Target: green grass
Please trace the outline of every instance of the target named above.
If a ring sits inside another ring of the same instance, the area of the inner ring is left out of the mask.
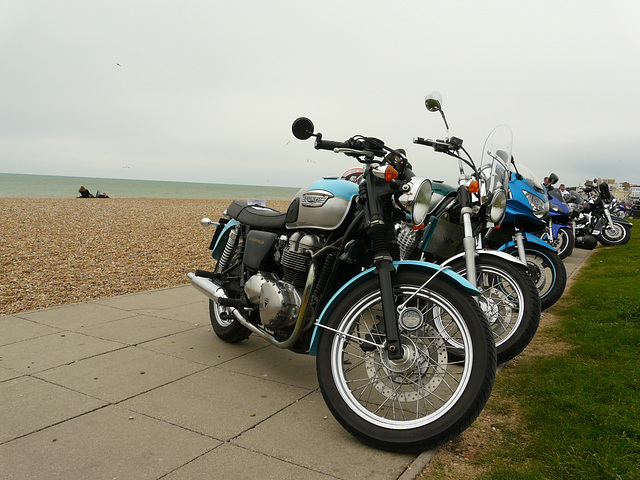
[[[636,220],[628,245],[598,249],[579,273],[569,295],[550,311],[559,319],[543,336],[549,342],[562,342],[567,348],[553,355],[530,356],[499,373],[494,390],[494,400],[487,407],[497,414],[512,414],[521,419],[516,425],[504,427],[503,439],[496,447],[485,450],[477,463],[490,469],[480,479],[640,479],[640,221]]]

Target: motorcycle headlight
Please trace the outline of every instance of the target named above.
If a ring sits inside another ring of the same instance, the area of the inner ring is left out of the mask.
[[[533,213],[537,218],[542,219],[548,215],[549,211],[549,205],[548,200],[544,200],[537,196],[529,192],[523,190],[523,193],[527,199],[532,209]]]
[[[500,188],[496,190],[492,197],[488,210],[488,215],[489,221],[495,224],[499,224],[503,220],[506,210],[507,196],[504,190]]]
[[[409,183],[410,188],[408,192],[401,195],[398,200],[410,213],[410,222],[414,225],[419,225],[423,223],[427,215],[429,208],[433,191],[431,181],[422,177],[413,177]]]

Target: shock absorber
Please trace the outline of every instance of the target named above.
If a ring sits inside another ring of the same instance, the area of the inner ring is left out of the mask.
[[[217,271],[221,272],[226,269],[231,258],[237,246],[238,242],[240,225],[238,225],[230,231],[228,239],[222,254],[218,262],[218,266]]]

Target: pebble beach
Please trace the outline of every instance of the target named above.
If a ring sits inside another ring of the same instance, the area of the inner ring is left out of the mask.
[[[188,199],[109,198],[105,199],[48,199],[0,198],[0,315],[10,314],[190,283],[185,274],[196,269],[210,269],[213,265],[208,247],[215,227],[204,228],[199,224],[202,216],[217,220],[229,204],[230,200]],[[268,206],[285,212],[289,201],[267,201]]]

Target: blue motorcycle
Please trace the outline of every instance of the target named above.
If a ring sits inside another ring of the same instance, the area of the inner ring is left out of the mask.
[[[563,196],[561,191],[553,186],[558,180],[558,176],[552,173],[549,177],[550,183],[546,188],[549,202],[549,213],[547,227],[540,237],[556,249],[561,259],[563,259],[571,255],[573,251],[575,243],[575,236],[571,217],[572,213],[572,209]]]
[[[546,309],[555,304],[562,294],[566,285],[567,276],[565,267],[556,250],[536,235],[542,233],[547,226],[546,219],[549,212],[549,202],[544,187],[533,173],[523,165],[519,165],[511,175],[509,185],[510,197],[507,201],[506,214],[499,228],[490,229],[485,236],[486,246],[515,255],[527,264],[529,274],[533,279],[539,292],[542,308]]]

